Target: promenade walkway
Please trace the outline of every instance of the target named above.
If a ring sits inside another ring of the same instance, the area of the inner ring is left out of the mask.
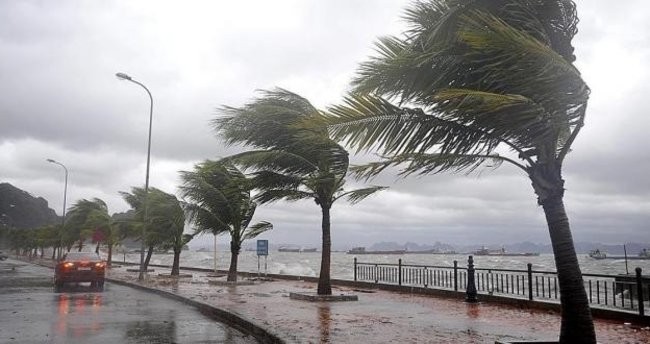
[[[193,271],[180,271],[193,276],[175,279],[158,275],[169,274],[169,270],[157,267],[141,285],[167,291],[189,299],[202,302],[237,315],[267,330],[289,343],[492,343],[500,339],[519,339],[556,340],[559,332],[560,316],[556,312],[524,309],[511,306],[484,303],[468,304],[458,300],[411,294],[396,293],[379,290],[354,290],[348,287],[334,287],[333,293],[353,293],[358,295],[359,301],[337,302],[312,302],[289,299],[289,292],[316,291],[316,284],[311,282],[276,279],[269,281],[256,281],[251,285],[224,285],[225,278],[210,278],[204,273]],[[650,343],[650,327],[642,328],[623,323],[596,319],[595,324],[599,343],[625,344]],[[109,272],[110,278],[137,284],[137,273],[127,271],[127,267],[116,267]]]

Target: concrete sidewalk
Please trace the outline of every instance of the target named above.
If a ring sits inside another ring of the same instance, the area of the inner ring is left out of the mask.
[[[169,274],[169,269],[155,267],[155,272],[149,274],[143,283],[137,283],[137,272],[127,272],[127,266],[110,269],[109,278],[170,292],[188,299],[201,302],[236,315],[266,330],[289,343],[493,343],[499,339],[557,340],[561,318],[556,312],[524,309],[511,306],[484,303],[470,304],[457,300],[412,294],[397,293],[379,290],[364,290],[333,286],[333,293],[355,293],[360,301],[334,302],[312,302],[289,299],[289,292],[316,292],[316,284],[312,282],[279,279],[227,286],[224,278],[207,277],[206,273],[191,271],[181,271],[193,276],[182,278],[168,278],[158,274]],[[650,328],[641,328],[611,321],[595,320],[596,329],[599,343],[629,344],[636,343],[650,343]],[[249,281],[240,277],[240,281]]]

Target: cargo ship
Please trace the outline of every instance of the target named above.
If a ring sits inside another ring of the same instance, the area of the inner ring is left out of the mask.
[[[504,248],[499,249],[495,250],[491,250],[485,247],[482,247],[482,248],[478,250],[473,252],[474,255],[479,256],[539,256],[539,253],[528,252],[524,253],[507,253]]]
[[[363,247],[355,247],[348,251],[347,250],[347,254],[404,254],[408,251],[404,250],[397,250],[377,251],[368,251]]]

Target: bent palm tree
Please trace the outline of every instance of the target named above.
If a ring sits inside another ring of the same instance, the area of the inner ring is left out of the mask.
[[[255,199],[264,204],[280,200],[295,201],[303,199],[312,199],[320,206],[322,214],[322,255],[318,287],[318,295],[331,295],[330,266],[331,247],[330,224],[330,210],[335,201],[345,196],[350,202],[355,203],[383,188],[376,186],[345,192],[344,186],[349,164],[347,151],[329,137],[326,129],[313,125],[314,121],[320,116],[320,112],[305,99],[298,95],[285,90],[265,91],[264,96],[240,108],[223,107],[222,116],[213,120],[214,129],[230,144],[241,143],[259,149],[238,154],[227,158],[254,171],[253,182],[260,192]]]
[[[251,239],[273,228],[271,223],[263,221],[249,227],[257,206],[251,196],[252,182],[229,161],[213,161],[207,160],[195,166],[195,170],[191,172],[183,171],[180,176],[184,183],[180,188],[183,197],[190,201],[184,205],[192,222],[196,224],[198,232],[206,231],[215,234],[227,232],[231,235],[231,259],[227,281],[237,281],[237,273],[238,257],[244,240]]]
[[[583,124],[589,89],[572,63],[575,59],[570,42],[576,32],[577,19],[573,2],[566,0],[542,1],[501,0],[485,1],[453,0],[419,2],[405,13],[411,27],[404,38],[382,38],[377,45],[380,56],[362,65],[355,83],[356,93],[347,98],[345,105],[332,108],[328,122],[334,135],[360,150],[379,145],[386,159],[361,167],[356,170],[362,178],[374,176],[389,166],[402,165],[402,175],[468,171],[490,164],[510,163],[526,173],[545,212],[557,267],[562,307],[561,343],[596,343],[594,327],[563,201],[564,185],[561,172],[562,164]]]
[[[180,256],[183,246],[189,242],[194,236],[190,234],[184,234],[185,219],[185,215],[180,202],[175,196],[156,189],[153,189],[148,199],[148,216],[151,224],[151,228],[155,228],[160,238],[159,248],[165,250],[172,249],[174,254],[171,272],[171,276],[178,276],[180,268]]]
[[[156,188],[149,188],[148,198],[156,201],[148,201],[148,213],[157,213],[160,217],[147,216],[147,223],[144,222],[144,207],[145,193],[144,188],[138,187],[132,187],[131,193],[121,191],[120,193],[125,201],[128,203],[135,212],[134,217],[133,227],[146,226],[145,237],[138,240],[145,240],[145,244],[147,251],[143,268],[146,271],[150,262],[154,249],[158,247],[162,248],[170,242],[174,236],[181,235],[183,226],[179,224],[178,214],[173,211],[173,202],[169,205],[169,198],[174,196],[166,193]],[[166,213],[163,211],[154,210],[155,207],[170,207],[171,212]],[[154,220],[157,221],[154,227]]]
[[[101,242],[106,242],[109,246],[109,261],[111,257],[113,243],[111,234],[114,225],[110,217],[106,203],[102,199],[95,198],[92,200],[82,199],[78,201],[71,207],[66,220],[66,230],[70,232],[70,235],[79,239],[78,250],[81,251],[83,247],[83,243],[86,238],[92,237],[93,241],[97,243],[96,251],[97,253]]]

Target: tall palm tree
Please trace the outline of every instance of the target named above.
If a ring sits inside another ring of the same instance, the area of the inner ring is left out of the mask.
[[[546,216],[558,274],[562,307],[561,343],[595,343],[595,331],[563,201],[564,187],[562,164],[583,124],[589,89],[572,63],[575,59],[571,41],[576,32],[577,19],[574,2],[567,0],[476,0],[431,0],[417,3],[405,12],[410,28],[403,37],[383,37],[377,44],[378,56],[361,65],[353,94],[346,99],[344,105],[332,108],[328,122],[334,136],[359,149],[380,147],[385,159],[356,169],[361,177],[373,177],[389,166],[400,166],[402,175],[470,171],[485,165],[511,164],[528,176]]]
[[[335,201],[345,197],[354,204],[384,187],[375,186],[351,191],[344,191],[345,178],[348,172],[349,162],[347,150],[329,138],[327,129],[312,124],[322,114],[308,100],[294,93],[281,89],[263,92],[263,96],[240,108],[226,107],[222,108],[222,115],[214,119],[212,123],[218,134],[224,138],[228,144],[243,144],[257,149],[232,156],[230,159],[254,171],[253,182],[260,191],[256,198],[261,204],[280,200],[295,201],[305,199],[312,199],[320,206],[322,214],[322,255],[318,287],[318,295],[331,295],[330,266],[331,247],[330,224],[330,210]]]
[[[196,165],[194,171],[184,171],[180,173],[183,184],[180,188],[183,197],[189,201],[185,204],[185,208],[191,219],[197,227],[197,232],[209,232],[216,234],[227,232],[231,238],[231,258],[227,281],[237,281],[237,273],[238,257],[244,240],[251,239],[273,228],[271,223],[264,221],[249,226],[257,206],[251,195],[253,184],[231,161],[213,161],[207,160]]]

